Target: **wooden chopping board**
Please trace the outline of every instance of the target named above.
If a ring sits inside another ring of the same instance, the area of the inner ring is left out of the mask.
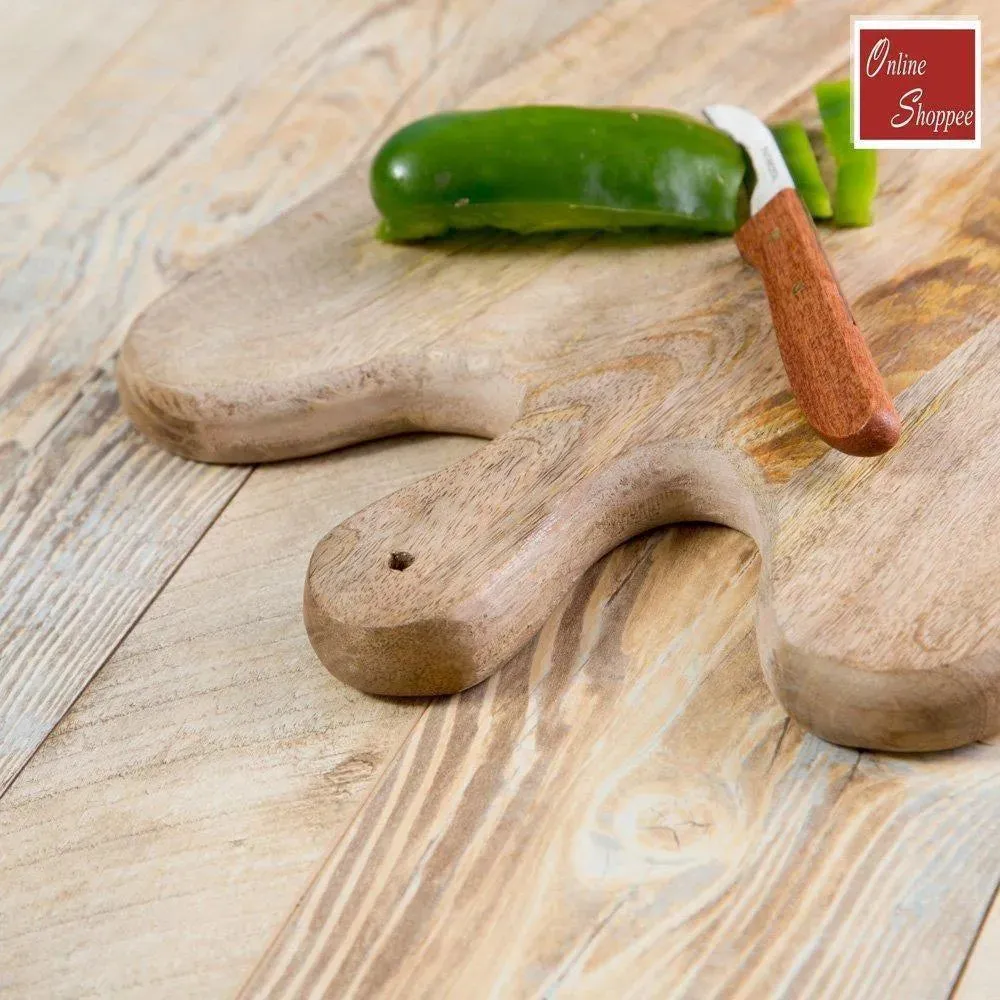
[[[762,664],[774,695],[799,722],[835,742],[882,749],[923,750],[962,745],[1000,728],[1000,294],[996,66],[985,58],[983,152],[907,152],[884,157],[877,223],[869,230],[824,232],[823,242],[898,404],[904,427],[900,444],[880,460],[833,454],[812,435],[788,391],[759,278],[740,258],[731,239],[689,241],[661,234],[539,236],[465,235],[410,247],[379,244],[363,169],[355,170],[176,288],[139,319],[123,348],[118,377],[124,406],[139,428],[171,450],[207,462],[258,462],[314,453],[411,430],[463,432],[495,439],[465,461],[365,509],[332,530],[314,551],[306,583],[305,618],[316,651],[336,676],[375,694],[424,694],[457,691],[487,677],[528,641],[570,587],[600,555],[636,533],[677,520],[715,520],[751,534],[763,553],[757,632]],[[499,81],[477,104],[522,100],[518,81]]]

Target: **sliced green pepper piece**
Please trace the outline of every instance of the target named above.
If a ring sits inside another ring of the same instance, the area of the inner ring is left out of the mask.
[[[820,169],[805,129],[798,121],[789,121],[770,126],[796,187],[814,219],[830,219],[833,214],[829,193],[821,175]]]
[[[687,116],[661,110],[527,106],[434,115],[409,124],[389,138],[375,156],[370,175],[371,194],[383,218],[377,234],[385,240],[414,240],[453,230],[488,226],[524,233],[573,229],[615,229],[656,226],[708,233],[732,233],[746,217],[745,160],[741,147],[720,130]]]
[[[850,81],[842,80],[834,82],[816,84],[815,90],[826,139],[837,166],[837,179],[834,200],[833,219],[840,226],[866,226],[872,223],[872,202],[877,188],[877,156],[875,150],[854,149],[851,124],[852,106]]]

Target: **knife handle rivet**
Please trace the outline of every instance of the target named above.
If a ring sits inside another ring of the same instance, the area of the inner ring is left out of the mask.
[[[792,290],[793,295],[797,296],[804,291],[806,286],[804,281],[798,281],[793,285]]]
[[[778,226],[769,232],[769,238],[773,241],[778,241],[781,237],[781,230]]]

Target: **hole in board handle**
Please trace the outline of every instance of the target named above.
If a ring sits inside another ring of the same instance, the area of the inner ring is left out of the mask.
[[[388,565],[391,570],[402,571],[409,567],[413,563],[415,558],[411,553],[404,551],[395,551],[390,554]]]

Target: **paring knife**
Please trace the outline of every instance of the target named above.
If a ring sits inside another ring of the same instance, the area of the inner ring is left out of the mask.
[[[781,355],[795,397],[812,427],[831,446],[850,455],[869,456],[887,452],[899,438],[900,424],[894,405],[818,239],[813,222],[797,193],[790,174],[770,130],[752,113],[734,105],[711,105],[703,111],[710,122],[740,143],[748,154],[757,178],[750,199],[751,218],[735,233],[735,241],[744,259],[761,272]]]

